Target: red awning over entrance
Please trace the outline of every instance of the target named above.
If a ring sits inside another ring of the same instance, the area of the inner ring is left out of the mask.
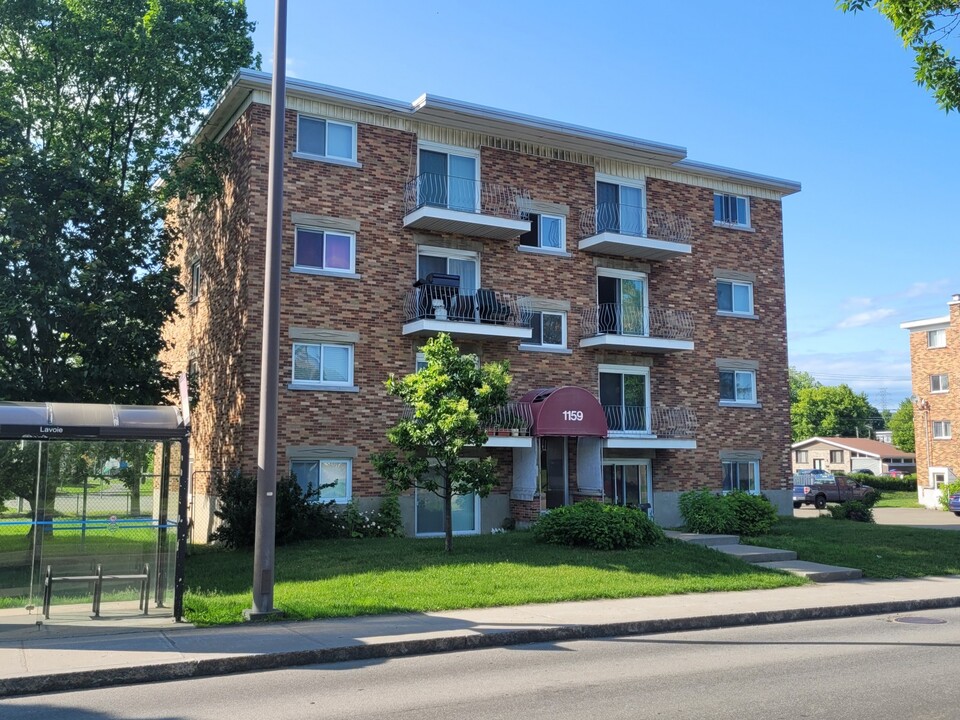
[[[572,385],[556,388],[544,388],[531,391],[521,398],[521,402],[529,403],[532,410],[533,420],[531,435],[536,436],[554,436],[607,437],[608,427],[604,411],[598,400],[589,391]]]

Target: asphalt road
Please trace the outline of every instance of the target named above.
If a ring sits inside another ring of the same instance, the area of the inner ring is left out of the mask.
[[[413,718],[423,720],[445,718],[582,720],[586,718],[677,718],[757,720],[775,718],[840,718],[850,720],[897,717],[916,719],[958,717],[954,669],[960,641],[960,609],[927,612],[910,616],[947,621],[943,624],[902,624],[887,616],[524,646],[304,668],[25,698],[0,701],[0,719],[87,720],[138,718],[242,720]]]

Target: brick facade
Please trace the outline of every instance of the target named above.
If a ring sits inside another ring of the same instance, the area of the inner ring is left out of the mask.
[[[533,388],[576,385],[598,395],[598,364],[648,366],[652,404],[692,408],[698,419],[695,449],[606,449],[604,458],[650,459],[655,499],[698,487],[720,488],[723,452],[750,452],[759,459],[760,489],[789,503],[790,445],[781,194],[762,187],[750,194],[750,230],[714,224],[714,192],[730,182],[694,173],[673,172],[670,180],[635,164],[630,171],[645,178],[646,208],[682,214],[692,223],[691,253],[664,261],[648,261],[581,251],[578,217],[595,204],[598,164],[573,153],[490,139],[476,145],[482,181],[524,188],[533,201],[568,206],[565,256],[520,252],[518,241],[429,233],[403,227],[404,184],[416,174],[418,139],[445,129],[408,123],[356,121],[356,167],[295,157],[298,111],[287,109],[281,298],[278,471],[287,472],[296,447],[342,447],[352,455],[352,497],[377,498],[383,488],[369,461],[370,454],[386,448],[385,432],[402,410],[382,385],[389,373],[412,373],[421,337],[403,335],[403,297],[416,279],[418,243],[478,248],[481,286],[567,303],[567,354],[522,351],[515,340],[488,337],[462,338],[461,347],[477,353],[482,361],[509,359],[514,398]],[[194,505],[209,504],[211,474],[236,469],[253,472],[256,466],[269,127],[269,107],[254,98],[221,137],[232,158],[222,198],[205,207],[175,208],[184,241],[172,261],[182,269],[181,281],[189,288],[190,263],[199,260],[204,280],[199,300],[181,299],[180,316],[166,328],[171,347],[164,359],[172,370],[181,371],[194,359],[200,393],[194,413]],[[694,350],[662,354],[580,347],[582,310],[597,305],[597,267],[646,272],[649,307],[689,310],[695,323]],[[358,333],[354,346],[354,392],[291,389],[293,338],[303,329]],[[341,277],[294,272],[294,213],[357,221],[355,276]],[[720,407],[718,357],[756,362],[757,403],[749,407]],[[716,271],[735,271],[753,276],[754,315],[750,318],[717,314]],[[519,523],[535,518],[540,502],[510,499],[513,460],[510,449],[491,449],[503,471],[498,503]],[[575,442],[569,443],[569,497],[577,495]],[[486,517],[484,527],[500,525],[502,517]],[[746,195],[741,179],[734,191]]]
[[[905,323],[901,327],[910,330],[910,341],[912,388],[914,399],[914,426],[918,481],[922,503],[936,508],[939,495],[935,475],[942,474],[948,482],[960,475],[960,443],[957,438],[960,431],[960,389],[956,385],[960,380],[960,296],[955,295],[949,305],[949,314],[941,318]],[[928,347],[928,332],[943,330],[945,347]],[[950,422],[952,430],[949,438],[935,438],[934,423]],[[948,385],[946,391],[933,391],[930,376],[946,375]]]

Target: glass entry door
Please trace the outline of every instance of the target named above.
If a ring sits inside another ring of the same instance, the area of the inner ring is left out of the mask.
[[[614,504],[633,507],[641,507],[645,504],[651,504],[647,514],[652,515],[652,485],[649,460],[626,460],[604,462],[603,470],[604,496]]]
[[[566,455],[566,437],[541,437],[540,442],[540,491],[546,495],[546,509],[550,509],[567,504],[567,491],[568,487]]]
[[[645,280],[641,278],[624,278],[601,275],[597,278],[599,315],[599,332],[604,333],[631,335],[646,335],[645,301],[646,295]]]

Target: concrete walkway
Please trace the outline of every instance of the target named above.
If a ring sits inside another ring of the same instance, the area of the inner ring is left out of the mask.
[[[504,645],[796,621],[864,615],[892,615],[946,607],[960,607],[960,576],[887,581],[859,580],[836,584],[810,584],[801,587],[550,604],[303,622],[286,622],[203,629],[174,624],[171,619],[135,617],[135,602],[128,608],[111,607],[107,621],[77,621],[90,607],[57,607],[56,617],[42,625],[24,611],[0,611],[0,695],[18,695],[203,676],[300,665],[370,659]]]

